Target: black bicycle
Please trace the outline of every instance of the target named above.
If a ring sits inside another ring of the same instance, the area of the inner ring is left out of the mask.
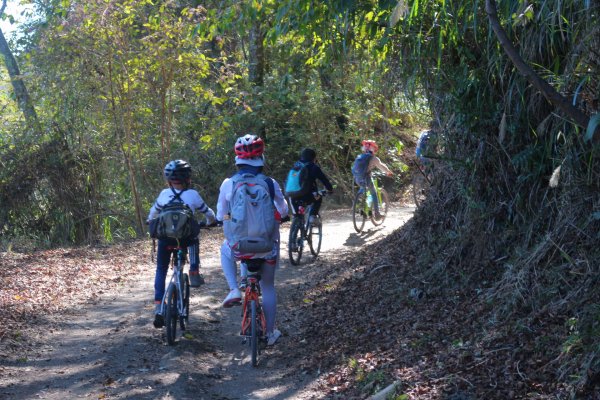
[[[167,343],[172,346],[175,342],[177,329],[178,324],[183,335],[185,331],[189,316],[190,282],[188,274],[183,272],[183,267],[186,261],[186,252],[187,248],[178,244],[169,250],[176,250],[172,258],[172,267],[173,271],[167,288],[161,302],[161,309],[160,313],[163,317],[166,330]],[[213,226],[217,226],[217,222],[208,226],[204,221],[199,223],[200,228],[205,229]]]
[[[189,313],[190,284],[188,274],[183,272],[183,267],[185,260],[187,247],[177,246],[171,249],[178,251],[173,254],[172,263],[173,272],[166,290],[161,302],[161,309],[160,314],[164,317],[166,331],[167,343],[172,346],[175,342],[177,328],[177,324],[184,333],[188,321]]]
[[[313,203],[306,208],[302,205],[295,209],[291,207],[293,215],[292,223],[290,229],[288,245],[288,252],[290,261],[292,265],[299,265],[302,256],[305,243],[307,243],[314,260],[317,257],[320,251],[322,240],[322,225],[320,221],[312,223],[306,216],[310,216],[313,205]],[[312,194],[319,197],[323,197],[328,193],[325,189]]]
[[[412,187],[414,202],[417,209],[423,205],[433,181],[434,176],[433,163],[429,162],[424,164],[420,159],[419,161],[414,161],[416,168],[416,170],[413,175],[412,182]]]

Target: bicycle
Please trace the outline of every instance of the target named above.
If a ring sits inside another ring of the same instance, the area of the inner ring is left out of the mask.
[[[247,259],[240,261],[246,265],[248,271],[247,280],[247,285],[244,292],[242,307],[241,335],[243,336],[242,344],[249,343],[251,351],[251,362],[253,367],[258,366],[258,357],[261,351],[261,343],[266,343],[267,339],[266,334],[266,320],[262,309],[260,281],[261,277],[260,273],[265,259]]]
[[[306,215],[311,215],[313,204],[311,204],[307,208],[301,205],[296,209],[292,206],[290,208],[293,214],[293,218],[289,233],[288,248],[289,259],[292,265],[299,265],[303,253],[304,243],[307,242],[314,260],[317,257],[320,251],[322,240],[322,223],[311,223],[310,218],[306,218]],[[327,190],[320,190],[312,195],[323,197],[327,194]],[[291,199],[289,204],[292,204]]]
[[[415,205],[417,209],[421,207],[426,199],[429,187],[432,185],[433,179],[433,163],[429,162],[419,162],[412,160],[416,166],[417,172],[413,174],[412,183],[412,189]]]
[[[375,218],[373,207],[373,199],[370,191],[366,186],[362,185],[359,188],[354,198],[352,206],[353,215],[353,224],[356,231],[358,233],[362,232],[367,219],[370,218],[373,225],[378,226],[384,222],[388,211],[390,201],[388,193],[384,188],[380,187],[376,176],[372,177],[374,186],[376,190],[378,200],[380,219]]]
[[[183,248],[178,241],[178,246],[170,247],[169,250],[176,250],[172,258],[172,267],[173,271],[161,302],[161,309],[160,314],[163,315],[166,332],[167,343],[172,346],[175,342],[178,323],[182,333],[185,331],[189,316],[190,284],[189,275],[183,272],[183,267],[185,263],[187,246]],[[217,224],[207,225],[204,221],[199,223],[200,229],[206,229]]]
[[[188,321],[189,313],[190,284],[188,274],[183,272],[183,266],[185,263],[185,258],[187,247],[176,246],[169,249],[178,251],[172,255],[172,267],[173,271],[168,285],[161,302],[161,309],[160,314],[163,315],[166,331],[167,343],[172,346],[175,342],[177,326],[179,324],[181,331],[184,332]]]

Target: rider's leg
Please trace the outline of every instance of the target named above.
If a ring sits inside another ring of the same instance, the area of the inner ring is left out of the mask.
[[[241,300],[241,294],[237,285],[236,262],[227,241],[224,241],[221,247],[221,264],[224,275],[230,290],[228,295],[225,299],[222,304],[225,307],[230,307]]]
[[[199,287],[200,285],[205,283],[203,276],[199,272],[200,265],[199,248],[199,239],[195,238],[188,247],[188,254],[190,265],[189,271],[190,283],[191,287]]]
[[[173,245],[167,240],[158,240],[157,257],[157,266],[155,275],[154,290],[154,301],[155,305],[153,325],[157,328],[162,328],[164,325],[164,319],[161,313],[162,309],[162,300],[165,290],[165,283],[171,257],[173,250],[169,250],[168,246]]]
[[[229,246],[225,240],[221,247],[220,255],[221,257],[221,264],[224,275],[230,290],[237,289],[236,262],[234,258],[231,250]]]
[[[155,290],[154,298],[155,302],[161,303],[165,290],[165,283],[171,257],[173,250],[167,248],[172,245],[168,240],[158,240],[157,253],[157,266],[155,276],[154,290]]]
[[[267,335],[273,333],[275,326],[277,302],[277,297],[274,284],[275,278],[275,273],[278,261],[278,260],[267,260],[263,265],[261,272],[261,279],[260,283],[263,301],[263,307],[266,323]]]
[[[370,178],[367,181],[367,187],[371,194],[373,207],[374,212],[376,216],[379,215],[379,206],[377,194],[374,184],[373,180],[374,179]]]

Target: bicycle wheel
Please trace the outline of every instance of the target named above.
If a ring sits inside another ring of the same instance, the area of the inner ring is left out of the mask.
[[[423,204],[426,198],[427,193],[427,189],[429,188],[432,177],[432,173],[429,173],[427,179],[422,171],[417,171],[413,176],[412,184],[413,196],[416,208],[420,208]]]
[[[174,283],[171,283],[167,290],[167,294],[166,298],[167,300],[165,316],[165,322],[167,341],[168,345],[173,345],[175,341],[177,325],[178,323],[177,296],[177,289]]]
[[[251,356],[252,366],[256,367],[258,363],[258,340],[259,336],[257,320],[257,305],[255,300],[250,301],[251,313],[251,335],[250,339],[251,351]]]
[[[320,251],[322,240],[322,224],[314,225],[310,224],[308,231],[308,242],[310,250],[315,259],[317,257]]]
[[[298,265],[302,256],[303,248],[302,231],[302,227],[303,219],[298,217],[294,217],[290,230],[288,244],[288,248],[289,258],[292,265]]]
[[[381,225],[384,221],[386,217],[389,207],[389,197],[386,190],[382,188],[380,189],[381,197],[381,204],[379,204],[379,212],[382,218],[378,219],[377,220],[373,214],[371,215],[371,219],[372,223],[376,226]]]
[[[353,221],[354,227],[357,233],[360,233],[364,227],[366,220],[367,216],[365,212],[366,204],[366,196],[364,190],[359,189],[355,196],[352,207],[353,211]]]
[[[189,309],[190,293],[190,282],[188,274],[184,273],[182,276],[182,285],[181,285],[184,294],[183,301],[183,309],[181,325],[182,324],[181,330],[185,330],[185,326],[189,319],[189,315],[190,311]]]

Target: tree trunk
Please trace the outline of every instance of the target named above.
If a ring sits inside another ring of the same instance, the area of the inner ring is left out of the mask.
[[[588,127],[590,119],[586,114],[574,106],[563,96],[559,93],[549,84],[538,75],[535,72],[522,58],[508,37],[505,31],[498,20],[497,11],[495,0],[486,0],[485,7],[492,28],[505,52],[522,75],[554,106],[558,108],[577,125],[585,129]],[[594,143],[600,141],[600,128],[596,128],[595,132],[592,137]]]
[[[35,109],[32,104],[27,90],[20,73],[18,65],[1,29],[0,30],[0,53],[4,58],[7,70],[9,74],[17,102],[20,109],[23,112],[28,128],[32,130],[38,137],[41,136],[41,130]],[[6,0],[3,0],[0,10],[0,16],[2,15],[6,6]]]

